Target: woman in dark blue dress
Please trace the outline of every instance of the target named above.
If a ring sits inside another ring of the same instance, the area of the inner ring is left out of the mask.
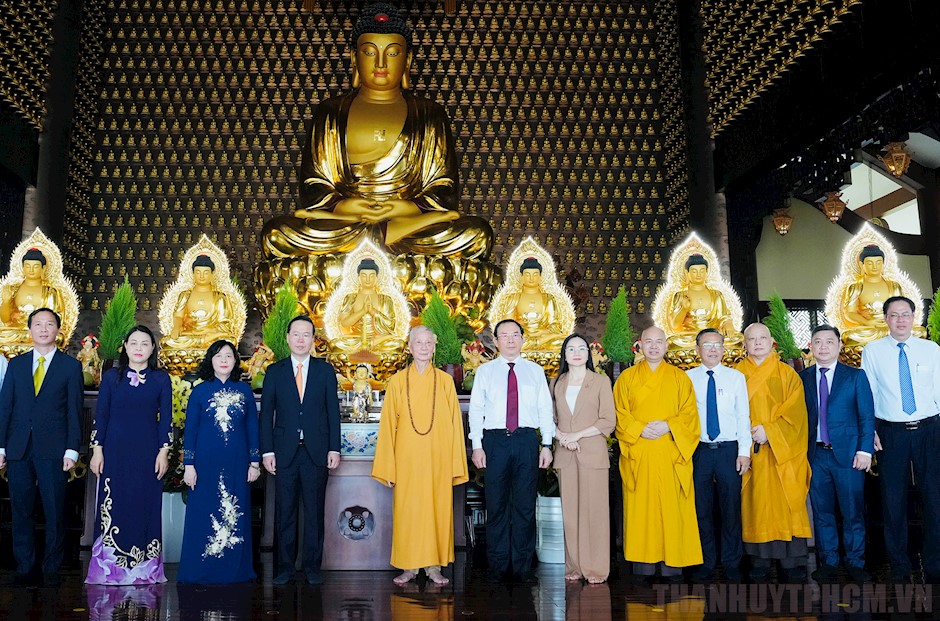
[[[90,444],[93,452],[89,467],[98,477],[98,503],[100,514],[86,580],[88,584],[137,585],[165,582],[162,554],[161,533],[162,479],[167,470],[171,443],[172,391],[169,374],[157,368],[158,360],[156,342],[150,329],[139,324],[125,336],[117,368],[109,369],[102,378]]]
[[[249,484],[260,476],[258,441],[258,416],[253,393],[246,383],[231,379],[233,373],[240,374],[236,346],[222,339],[211,344],[197,373],[204,381],[193,389],[188,403],[184,439],[184,482],[193,490],[188,494],[178,583],[217,584],[243,582],[256,579],[252,561]]]

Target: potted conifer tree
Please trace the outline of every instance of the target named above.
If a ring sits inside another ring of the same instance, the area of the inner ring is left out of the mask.
[[[605,331],[602,337],[602,345],[609,361],[611,381],[615,381],[623,370],[633,362],[635,354],[633,348],[636,337],[635,333],[630,322],[625,288],[621,285],[616,296],[612,299],[607,317]]]
[[[102,315],[99,331],[99,355],[102,360],[102,372],[112,367],[119,356],[123,341],[128,332],[137,324],[136,318],[137,302],[136,297],[126,275],[123,283],[117,288],[112,299],[108,302]]]
[[[775,343],[775,347],[782,359],[798,371],[802,370],[802,352],[796,344],[791,327],[789,313],[780,295],[775,291],[770,297],[769,304],[770,310],[769,315],[761,321],[768,328]]]
[[[422,324],[432,330],[437,337],[434,359],[434,364],[452,376],[459,391],[463,381],[463,375],[461,345],[449,308],[437,291],[433,289],[431,296],[421,314]]]

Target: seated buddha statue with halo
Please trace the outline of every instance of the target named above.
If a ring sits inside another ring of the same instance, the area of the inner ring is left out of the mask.
[[[408,92],[412,29],[393,4],[374,4],[364,8],[351,34],[352,92],[320,102],[314,109],[300,171],[300,203],[293,215],[277,217],[267,222],[261,234],[264,255],[276,258],[349,252],[367,237],[395,254],[409,253],[487,259],[492,246],[492,229],[484,219],[458,213],[458,170],[456,153],[446,111],[439,104]]]

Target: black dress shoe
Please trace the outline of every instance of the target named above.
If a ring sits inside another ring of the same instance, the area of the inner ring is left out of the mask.
[[[807,576],[807,571],[805,567],[794,567],[796,568],[783,569],[783,578],[787,584],[801,584],[806,582]]]
[[[37,575],[32,573],[24,573],[16,572],[7,582],[8,586],[21,587],[29,587],[39,585],[39,580]]]
[[[527,573],[520,575],[518,581],[519,584],[531,586],[539,583],[538,577],[536,576],[534,572],[527,572]]]
[[[862,567],[849,567],[848,572],[849,578],[851,583],[856,583],[861,584],[870,582],[873,576]]]
[[[752,569],[750,572],[749,577],[752,582],[758,584],[769,583],[771,578],[771,571],[768,569]]]
[[[58,573],[48,573],[43,575],[43,585],[47,587],[59,587],[62,582],[61,578]]]
[[[484,576],[484,581],[489,584],[496,585],[503,585],[509,582],[506,578],[506,574],[502,572],[492,571],[488,571]]]
[[[810,574],[815,582],[827,584],[836,582],[838,577],[838,570],[835,566],[829,565],[822,565]]]
[[[695,583],[704,583],[711,582],[714,578],[714,570],[704,569],[706,568],[702,568],[696,570],[691,573],[691,580]]]
[[[737,569],[733,569],[729,570],[725,569],[725,575],[729,583],[739,583],[743,582],[743,575],[741,571]]]
[[[306,574],[306,580],[308,585],[314,586],[318,585],[322,585],[324,581],[318,572],[308,571]]]
[[[275,585],[286,585],[292,582],[294,578],[294,571],[285,571],[275,576],[271,582]]]
[[[888,579],[891,584],[911,584],[911,572],[900,572],[892,570],[889,575]]]

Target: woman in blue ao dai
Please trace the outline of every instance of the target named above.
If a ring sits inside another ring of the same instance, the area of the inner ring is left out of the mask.
[[[184,482],[192,489],[188,495],[178,583],[220,584],[250,581],[256,579],[252,564],[249,485],[260,476],[258,440],[258,416],[253,393],[247,383],[232,379],[232,373],[239,373],[237,350],[231,342],[220,340],[211,344],[197,374],[205,381],[193,389],[188,403],[184,439]]]
[[[156,342],[150,329],[139,324],[125,336],[117,368],[109,369],[102,378],[90,444],[93,452],[89,467],[98,478],[98,504],[99,514],[86,583],[106,585],[138,585],[165,582],[162,554],[161,533],[162,478],[167,470],[171,443],[172,393],[170,377],[166,372],[157,368],[158,360]]]

